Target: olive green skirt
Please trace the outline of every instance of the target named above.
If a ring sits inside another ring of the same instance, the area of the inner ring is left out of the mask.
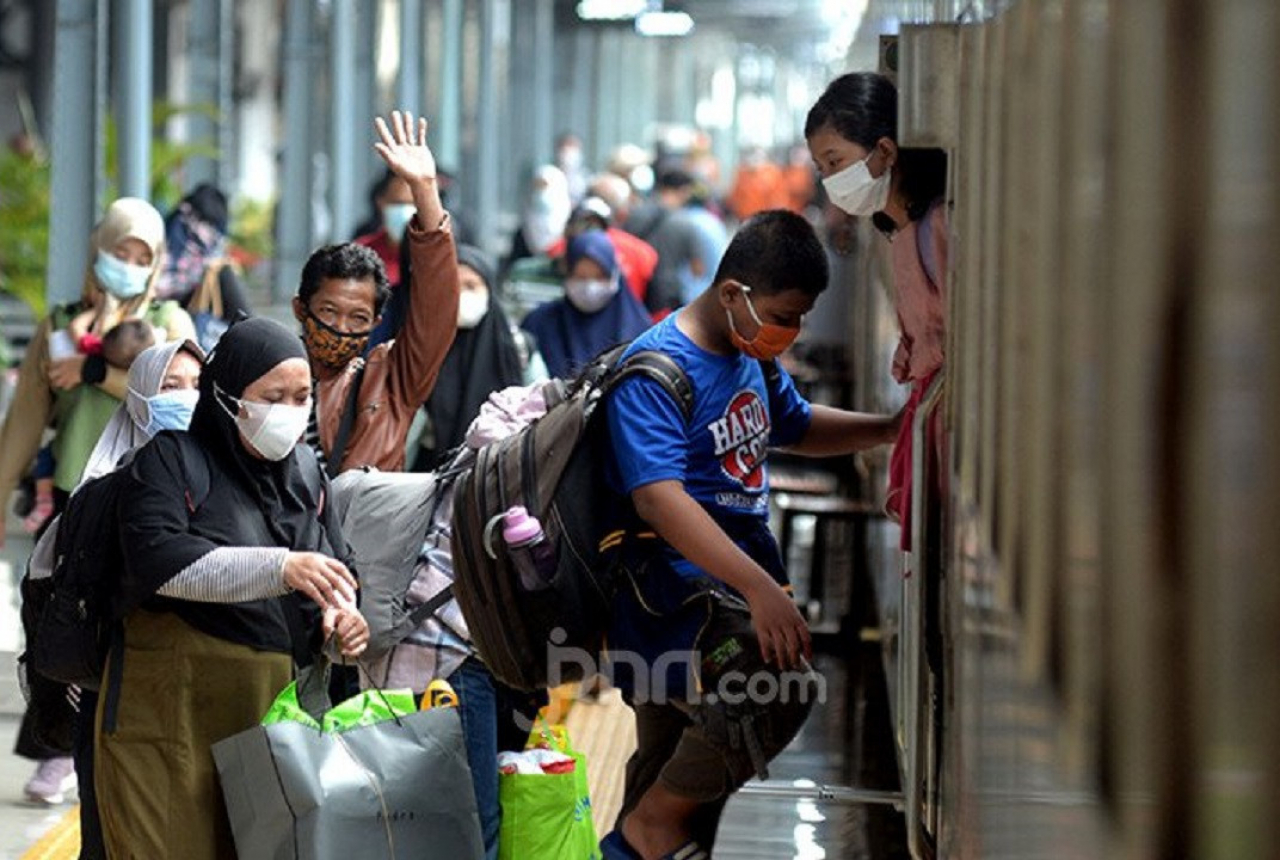
[[[124,652],[115,731],[107,735],[102,729],[109,677],[105,677],[96,720],[95,783],[106,848],[112,860],[176,858],[195,860],[237,857],[210,747],[216,742],[256,725],[292,676],[292,659],[286,654],[259,651],[204,634],[170,613],[135,612],[125,619]]]

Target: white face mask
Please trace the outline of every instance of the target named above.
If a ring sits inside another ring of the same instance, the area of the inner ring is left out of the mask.
[[[563,169],[570,170],[576,169],[582,165],[583,159],[581,150],[575,147],[566,147],[559,152],[557,162]]]
[[[619,290],[619,281],[616,277],[608,280],[570,278],[565,281],[565,291],[567,299],[582,313],[593,314],[600,311],[607,306]]]
[[[486,315],[489,309],[490,298],[488,291],[477,291],[465,290],[460,293],[459,299],[457,325],[459,329],[474,329]]]
[[[219,390],[218,401],[224,410],[232,417],[241,433],[251,447],[266,460],[281,461],[290,454],[306,430],[311,410],[310,401],[300,407],[281,403],[271,404],[234,398]],[[246,412],[244,416],[232,411],[223,402],[224,397]]]
[[[882,210],[888,201],[892,171],[888,167],[879,178],[872,177],[867,164],[870,154],[866,158],[855,163],[834,174],[823,179],[823,186],[828,196],[835,205],[850,215],[865,217]]]
[[[383,205],[382,213],[384,226],[389,236],[397,242],[401,240],[409,223],[416,213],[416,208],[415,204],[395,203]]]

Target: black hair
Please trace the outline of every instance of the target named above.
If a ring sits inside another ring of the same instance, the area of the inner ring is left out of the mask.
[[[885,76],[869,72],[843,74],[831,82],[807,115],[804,130],[806,139],[824,128],[830,128],[842,137],[870,151],[883,136],[897,142],[897,123],[898,103],[896,87]],[[945,152],[937,149],[900,148],[895,169],[901,177],[899,189],[906,201],[908,218],[914,222],[923,218],[932,204],[946,193],[947,162]]]
[[[832,81],[807,114],[803,135],[807,138],[824,128],[830,127],[844,138],[870,150],[883,136],[896,141],[897,109],[897,91],[891,81],[883,75],[867,72],[858,72],[842,75]]]
[[[155,343],[154,328],[143,319],[127,319],[112,327],[102,338],[102,356],[108,365],[121,369],[128,369],[139,354]]]
[[[309,305],[311,299],[319,289],[321,281],[326,279],[353,280],[372,280],[375,287],[374,314],[380,314],[389,295],[390,288],[384,265],[376,253],[370,248],[353,243],[325,246],[315,251],[304,266],[297,296],[304,304]]]
[[[380,177],[370,186],[368,194],[368,213],[364,220],[357,225],[352,234],[353,239],[375,232],[382,226],[382,219],[379,199],[385,194],[397,175],[389,167],[384,169]]]
[[[225,194],[215,186],[209,183],[200,183],[189,193],[183,199],[201,220],[213,225],[219,232],[225,234],[228,227],[228,203]]]
[[[787,210],[767,210],[749,219],[736,233],[724,254],[715,275],[713,283],[733,280],[748,286],[760,294],[771,295],[794,289],[816,298],[828,285],[829,271],[826,253],[812,226],[802,217]]]
[[[663,168],[656,178],[656,187],[660,189],[671,189],[675,190],[687,188],[695,184],[694,177],[682,167],[678,166]]]
[[[378,199],[386,193],[397,176],[390,168],[384,168],[383,174],[375,182],[371,187],[369,197],[371,205],[376,208]]]

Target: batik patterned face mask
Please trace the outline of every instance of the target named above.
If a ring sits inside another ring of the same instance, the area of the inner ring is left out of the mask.
[[[328,367],[337,368],[345,367],[350,361],[362,354],[371,334],[371,330],[357,333],[342,332],[323,322],[308,308],[303,320],[303,339],[309,358]]]

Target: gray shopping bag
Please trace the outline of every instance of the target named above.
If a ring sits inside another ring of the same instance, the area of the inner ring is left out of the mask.
[[[483,858],[484,851],[459,715],[454,707],[424,711],[343,732],[322,732],[297,722],[258,726],[213,745],[213,751],[239,857],[254,860],[388,858]]]

